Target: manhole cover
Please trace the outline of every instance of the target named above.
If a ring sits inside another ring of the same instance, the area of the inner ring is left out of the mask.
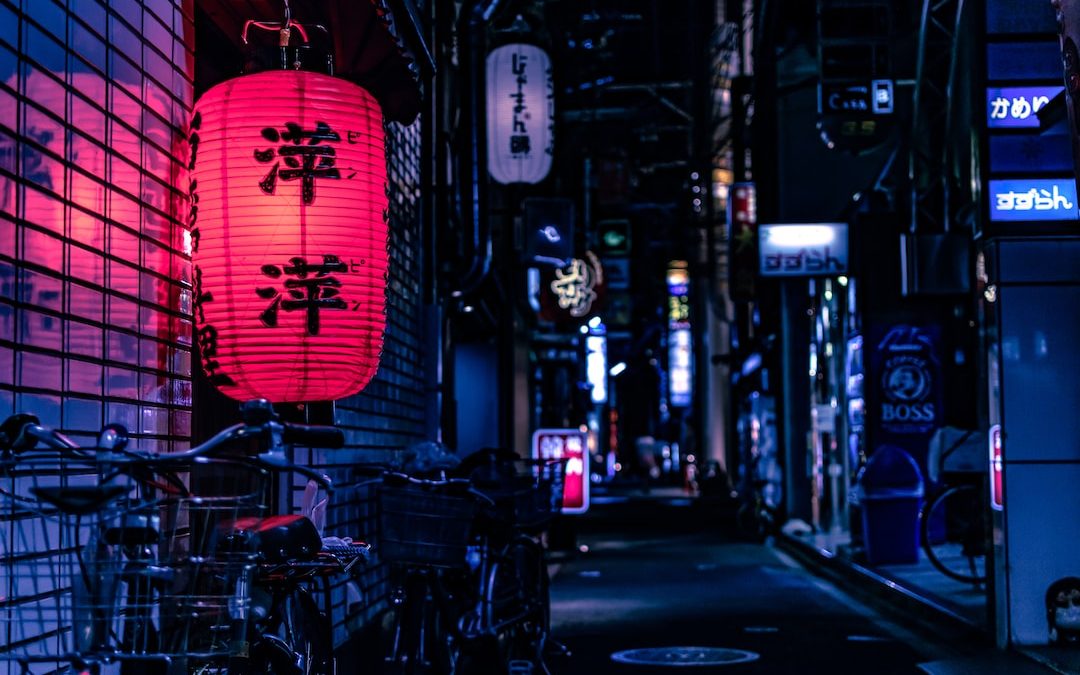
[[[729,665],[754,661],[760,657],[757,653],[735,649],[700,647],[678,647],[645,648],[622,651],[612,654],[612,660],[622,663],[640,665],[654,665],[674,667],[685,667]]]

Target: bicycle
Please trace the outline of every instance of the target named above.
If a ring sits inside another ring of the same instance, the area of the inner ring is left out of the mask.
[[[286,450],[292,442],[339,447],[344,441],[338,429],[279,423],[267,401],[252,401],[241,406],[244,420],[189,451],[167,455],[146,455],[127,450],[127,436],[121,426],[106,426],[93,449],[80,448],[60,433],[41,427],[31,415],[16,415],[0,426],[5,474],[16,475],[18,466],[34,465],[36,445],[43,442],[52,454],[44,455],[51,463],[91,463],[97,474],[83,466],[53,471],[59,485],[39,485],[29,490],[41,501],[77,520],[97,515],[102,523],[88,544],[70,547],[68,565],[48,578],[55,585],[74,578],[73,591],[60,590],[51,623],[59,626],[67,618],[80,640],[67,640],[46,654],[12,653],[24,673],[36,662],[67,663],[93,673],[103,664],[119,661],[125,673],[236,672],[333,673],[329,630],[322,631],[324,617],[301,590],[300,582],[331,571],[345,571],[368,553],[365,543],[324,550],[322,536],[296,537],[314,527],[308,519],[291,515],[264,520],[269,472],[294,471],[330,488],[324,476],[286,460]],[[205,495],[191,492],[208,477],[228,469],[242,472],[250,486],[236,495],[238,482]],[[256,441],[266,450],[255,456],[213,457],[233,441]],[[251,583],[272,590],[269,603],[252,607]],[[18,570],[21,560],[4,550],[3,570]],[[96,476],[96,485],[67,485],[70,476]],[[297,631],[295,616],[319,630]],[[286,612],[286,600],[297,598],[298,613]],[[275,530],[285,534],[285,540],[266,536]],[[247,621],[253,608],[261,621]],[[121,516],[113,515],[110,505],[116,503]],[[128,482],[115,485],[122,475]]]
[[[942,477],[946,479],[924,503],[919,513],[919,538],[920,546],[935,569],[953,580],[981,587],[987,580],[986,559],[989,549],[985,508],[987,503],[985,486],[986,471],[978,462],[962,456],[965,452],[983,460],[982,446],[975,432],[965,432],[944,449],[934,448],[929,457],[931,483]]]
[[[394,472],[384,472],[377,481],[376,496],[379,507],[379,535],[377,552],[380,559],[390,564],[393,589],[384,622],[389,644],[383,670],[407,675],[457,673],[460,654],[453,647],[460,638],[458,619],[464,610],[468,572],[474,561],[471,548],[474,522],[481,497],[465,479],[427,479]]]
[[[548,672],[543,661],[550,621],[547,573],[543,549],[536,536],[560,507],[563,461],[534,461],[482,453],[466,459],[450,478],[425,479],[398,473],[384,473],[377,493],[380,506],[379,556],[392,564],[397,581],[389,613],[390,650],[386,660],[389,669],[409,675],[420,673],[446,673],[454,675]]]
[[[499,449],[485,449],[464,459],[458,473],[467,476],[477,491],[489,498],[489,504],[481,509],[478,525],[479,578],[475,588],[473,609],[463,618],[462,633],[464,639],[488,643],[486,654],[495,659],[481,672],[522,673],[549,673],[545,660],[549,644],[550,620],[550,582],[541,537],[552,519],[561,509],[566,460],[521,459],[516,453]],[[567,655],[569,651],[554,643],[556,653]]]

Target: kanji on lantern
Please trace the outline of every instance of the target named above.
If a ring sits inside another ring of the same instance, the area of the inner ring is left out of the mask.
[[[268,328],[278,326],[278,310],[288,311],[302,310],[306,312],[308,335],[319,334],[319,310],[344,310],[349,307],[340,296],[341,281],[329,274],[333,272],[348,272],[349,268],[335,256],[327,255],[321,265],[309,265],[303,257],[294,257],[288,266],[263,265],[263,274],[273,279],[285,276],[284,287],[289,298],[283,301],[281,292],[273,286],[255,289],[260,297],[272,299],[272,303],[259,317]]]
[[[301,193],[305,204],[313,203],[315,196],[315,179],[340,179],[340,172],[335,166],[336,150],[329,145],[319,145],[323,142],[340,142],[340,137],[324,122],[318,122],[313,130],[304,130],[294,122],[287,122],[283,133],[272,127],[263,128],[261,134],[265,139],[274,142],[282,141],[286,143],[277,149],[255,150],[254,155],[259,162],[267,163],[274,161],[275,156],[283,159],[287,168],[279,170],[280,160],[275,162],[269,172],[258,184],[265,194],[274,194],[278,178],[284,181],[300,180],[302,185]]]

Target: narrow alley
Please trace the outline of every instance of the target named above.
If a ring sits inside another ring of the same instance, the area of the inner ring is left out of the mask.
[[[592,520],[583,522],[579,543],[588,550],[558,565],[552,588],[552,634],[572,651],[571,659],[551,660],[553,675],[639,674],[678,672],[694,664],[693,673],[725,673],[902,675],[921,673],[936,675],[1035,675],[1054,672],[1020,655],[1001,652],[961,628],[922,617],[926,623],[913,624],[911,618],[864,594],[855,596],[807,570],[775,543],[748,543],[721,531],[727,526],[721,514],[702,519],[698,507],[684,500],[642,500],[598,506]],[[630,650],[654,650],[637,658],[654,660],[655,665],[621,662],[612,655]],[[717,650],[689,650],[678,659],[669,648],[682,646]],[[704,657],[720,662],[714,667],[699,666]]]

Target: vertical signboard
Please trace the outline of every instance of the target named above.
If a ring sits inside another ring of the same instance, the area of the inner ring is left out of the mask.
[[[672,407],[688,407],[692,401],[692,342],[690,322],[689,274],[687,261],[671,261],[667,273],[668,297],[669,302],[668,313],[669,328],[668,343],[668,372],[669,402]]]
[[[586,338],[586,370],[587,380],[591,387],[591,399],[593,403],[601,404],[606,403],[608,398],[607,389],[607,356],[606,337],[603,333],[603,326],[599,330],[595,329]]]
[[[756,296],[755,284],[758,271],[756,191],[754,183],[735,183],[730,189],[728,226],[730,235],[731,295],[733,300],[746,302],[754,300]]]
[[[566,459],[562,513],[568,514],[578,514],[586,512],[589,506],[589,459],[587,451],[587,434],[577,429],[540,429],[533,433],[532,444],[533,456],[538,459]]]
[[[871,429],[871,440],[876,448],[886,444],[901,447],[915,458],[925,476],[927,472],[927,457],[930,437],[943,423],[943,376],[940,357],[941,341],[940,326],[933,325],[885,324],[871,328],[867,346],[871,349],[869,371],[866,383],[868,399],[867,422]]]

